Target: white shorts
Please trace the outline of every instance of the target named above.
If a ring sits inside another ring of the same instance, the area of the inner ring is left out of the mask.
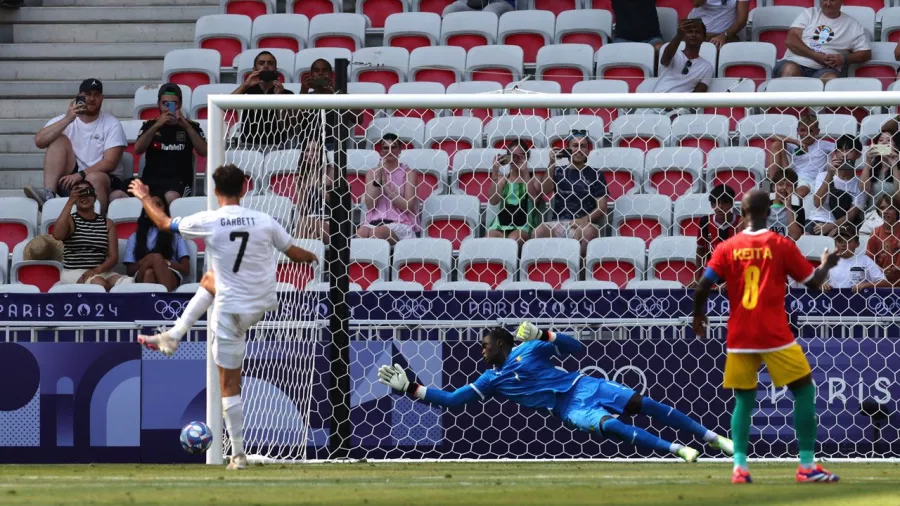
[[[227,369],[241,369],[246,350],[246,334],[251,327],[261,320],[265,312],[242,314],[226,313],[222,314],[214,307],[211,317],[212,347],[213,358],[218,366]]]
[[[397,222],[391,222],[393,223],[388,223],[378,226],[386,226],[398,240],[412,239],[416,238],[416,234],[411,226]],[[361,227],[366,227],[375,228],[372,224],[362,224]]]
[[[60,278],[59,284],[76,284],[78,280],[88,269],[63,269]],[[87,284],[97,277],[107,280],[118,275],[118,278],[113,285],[127,284],[126,283],[134,283],[134,278],[128,276],[124,276],[114,272],[108,272],[95,275],[84,281]]]

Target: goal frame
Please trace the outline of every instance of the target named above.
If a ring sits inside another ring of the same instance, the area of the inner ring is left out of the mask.
[[[674,109],[719,107],[740,108],[799,107],[895,107],[900,105],[900,91],[864,92],[827,92],[807,93],[785,92],[741,93],[682,93],[660,94],[655,93],[561,94],[517,93],[508,91],[503,93],[461,94],[395,94],[373,95],[368,94],[338,95],[208,95],[208,151],[205,186],[209,211],[218,208],[212,177],[214,170],[225,162],[227,128],[225,124],[225,110],[261,109],[318,110],[328,109],[351,110],[468,109],[576,109],[580,108],[645,109]],[[206,419],[214,437],[206,456],[206,464],[221,464],[223,460],[223,420],[217,367],[208,348],[207,353],[207,398]],[[624,459],[628,461],[653,460],[658,459]],[[831,459],[855,462],[859,459]],[[782,461],[787,459],[757,459],[762,460]]]

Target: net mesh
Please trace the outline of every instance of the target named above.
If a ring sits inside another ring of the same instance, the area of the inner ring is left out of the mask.
[[[480,339],[485,329],[498,324],[511,328],[524,317],[583,339],[588,346],[585,356],[563,358],[559,366],[619,382],[688,414],[719,433],[729,433],[731,393],[721,389],[727,299],[720,295],[710,299],[712,330],[707,339],[697,340],[688,326],[692,288],[713,246],[740,229],[739,198],[754,187],[772,192],[770,228],[793,239],[813,264],[825,248],[844,248],[850,266],[831,276],[831,289],[819,295],[794,286],[785,307],[810,361],[818,387],[819,451],[826,457],[900,457],[900,419],[891,411],[900,392],[897,311],[900,307],[890,287],[900,279],[896,199],[898,168],[895,111],[873,107],[687,108],[632,110],[614,107],[554,109],[523,102],[521,108],[471,110],[443,107],[403,110],[226,110],[227,136],[212,142],[249,175],[246,205],[273,215],[321,262],[295,267],[279,256],[278,280],[282,306],[251,331],[245,368],[245,443],[252,454],[275,460],[329,459],[337,456],[336,443],[356,458],[633,458],[657,456],[628,444],[570,430],[552,416],[496,399],[448,411],[393,395],[377,381],[377,367],[398,362],[422,385],[451,390],[473,382],[482,372]],[[755,457],[786,458],[796,454],[789,393],[773,387],[763,368],[751,440]],[[326,320],[339,300],[350,305],[349,393],[349,432],[336,437],[334,351]],[[350,233],[349,291],[329,290],[328,239],[344,230]],[[348,223],[329,223],[335,183],[346,177],[353,207]],[[674,441],[700,444],[640,416],[632,421]],[[346,118],[348,137],[338,139],[337,119]]]

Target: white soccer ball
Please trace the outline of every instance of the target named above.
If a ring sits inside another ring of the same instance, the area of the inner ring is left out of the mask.
[[[180,441],[184,450],[192,454],[200,454],[205,452],[210,446],[212,442],[212,434],[208,426],[203,421],[193,421],[186,425],[182,430],[180,436]]]

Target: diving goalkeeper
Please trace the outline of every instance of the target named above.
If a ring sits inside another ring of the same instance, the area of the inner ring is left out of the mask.
[[[384,365],[378,371],[379,381],[401,394],[405,393],[431,404],[447,407],[456,407],[478,400],[485,400],[496,394],[526,407],[548,409],[568,426],[614,438],[645,448],[673,454],[688,462],[697,461],[700,452],[692,448],[666,441],[644,430],[619,421],[613,414],[623,415],[645,414],[671,427],[688,431],[730,456],[733,452],[732,441],[709,430],[676,409],[640,395],[629,388],[614,382],[588,376],[578,372],[566,372],[556,367],[551,358],[582,352],[585,346],[576,339],[567,335],[539,329],[528,321],[519,326],[515,337],[502,327],[491,330],[482,340],[482,355],[486,363],[493,368],[485,372],[473,383],[449,392],[410,383],[404,370],[398,365]],[[525,342],[514,347],[515,339]]]

